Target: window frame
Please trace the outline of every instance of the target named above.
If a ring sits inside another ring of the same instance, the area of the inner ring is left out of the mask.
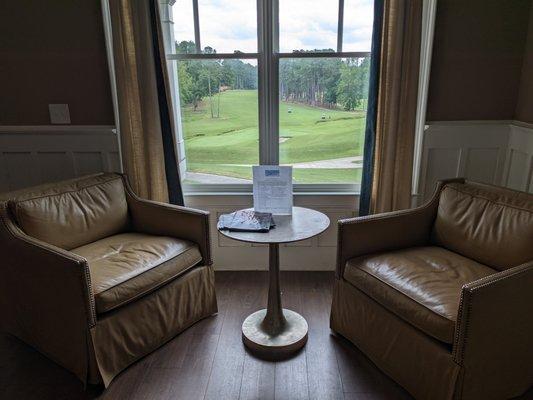
[[[260,165],[279,165],[279,63],[282,58],[355,58],[370,57],[371,52],[342,52],[344,19],[344,0],[338,0],[337,41],[337,50],[332,52],[301,52],[279,53],[279,0],[257,0],[257,53],[223,53],[201,54],[201,42],[198,0],[191,0],[193,4],[194,28],[195,35],[196,53],[182,54],[173,52],[166,55],[167,61],[175,65],[181,60],[238,59],[256,59],[258,67],[258,97],[259,161]],[[358,194],[360,190],[360,183],[340,183],[294,184],[294,194]],[[252,183],[246,184],[191,184],[181,181],[184,194],[239,194],[252,192]],[[184,151],[183,134],[180,116],[176,115],[178,135],[175,142],[183,144],[180,151]],[[179,99],[179,83],[176,78],[174,86],[174,99]],[[181,114],[179,100],[175,102],[175,114]],[[168,8],[174,3],[167,0]],[[173,42],[170,49],[175,49]]]

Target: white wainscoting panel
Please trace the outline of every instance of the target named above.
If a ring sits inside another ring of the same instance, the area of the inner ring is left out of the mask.
[[[513,124],[510,128],[510,135],[504,176],[503,185],[516,190],[527,191],[533,193],[533,128],[528,126],[524,126]]]
[[[517,149],[511,149],[508,154],[509,154],[509,161],[506,180],[507,187],[517,190],[524,190],[524,188],[527,188],[527,174],[521,172],[526,172],[530,163],[530,155],[524,152]]]
[[[428,125],[424,135],[419,191],[420,198],[426,199],[432,195],[437,180],[456,177],[465,177],[469,180],[503,186],[518,190],[533,192],[533,126],[514,121],[453,121],[451,122],[435,122]]]
[[[425,188],[424,193],[426,197],[431,194],[436,182],[444,176],[450,177],[458,175],[461,158],[461,154],[462,150],[459,148],[427,148],[426,157],[423,161],[423,166],[426,166],[422,170],[423,174],[421,176]]]
[[[509,139],[509,125],[505,122],[486,123],[476,122],[446,123],[432,123],[426,127],[423,144],[422,161],[421,167],[419,193],[424,200],[430,197],[438,180],[456,177],[464,177],[476,181],[495,184],[500,183],[503,172]]]
[[[330,218],[330,227],[319,236],[300,242],[282,245],[280,249],[280,260],[281,268],[285,270],[333,270],[335,266],[337,235],[337,223],[338,219],[356,216],[359,200],[357,195],[326,195],[306,194],[304,195],[295,195],[295,205],[315,209],[324,213]],[[268,266],[268,247],[264,245],[257,245],[235,241],[219,234],[216,228],[217,218],[221,214],[252,206],[252,196],[244,193],[239,195],[185,195],[186,205],[192,207],[210,211],[212,216],[210,221],[213,256],[216,270],[266,270]]]
[[[108,126],[30,126],[23,127],[5,126],[0,126],[0,193],[19,189],[43,183],[52,182],[104,171],[109,172],[121,170],[118,141],[114,127]]]
[[[465,169],[465,177],[470,180],[478,182],[493,183],[497,183],[499,175],[498,169],[500,164],[498,161],[500,160],[500,148],[470,148],[467,153]]]

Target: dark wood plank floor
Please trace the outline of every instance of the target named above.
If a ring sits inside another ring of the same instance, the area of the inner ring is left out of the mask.
[[[262,361],[247,352],[241,341],[240,330],[243,319],[252,312],[265,306],[267,294],[267,275],[263,272],[217,272],[217,293],[219,304],[219,314],[198,323],[170,342],[119,375],[105,392],[99,387],[89,387],[86,391],[74,376],[16,339],[5,335],[0,335],[0,399],[69,399],[130,399],[134,400],[183,399],[189,400],[202,399],[344,399],[348,400],[411,399],[406,392],[378,370],[366,357],[347,341],[332,334],[329,328],[329,314],[333,274],[321,272],[282,272],[283,303],[285,307],[301,313],[309,322],[309,339],[305,349],[291,359],[281,362]]]

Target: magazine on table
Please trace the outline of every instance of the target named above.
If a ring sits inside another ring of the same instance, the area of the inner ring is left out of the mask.
[[[222,230],[249,232],[268,232],[271,228],[276,227],[271,213],[257,212],[253,210],[242,210],[227,214],[220,215],[217,227]]]

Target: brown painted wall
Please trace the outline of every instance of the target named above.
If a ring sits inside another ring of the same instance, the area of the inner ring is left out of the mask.
[[[427,121],[452,120],[505,120],[514,118],[517,103],[531,0],[438,0],[428,100]]]
[[[0,3],[0,125],[50,125],[48,103],[69,103],[72,125],[113,125],[114,121],[100,4],[100,0],[7,0]]]
[[[520,87],[515,115],[515,119],[524,122],[533,123],[533,5],[530,11],[529,27],[524,54],[524,59],[520,84]]]

